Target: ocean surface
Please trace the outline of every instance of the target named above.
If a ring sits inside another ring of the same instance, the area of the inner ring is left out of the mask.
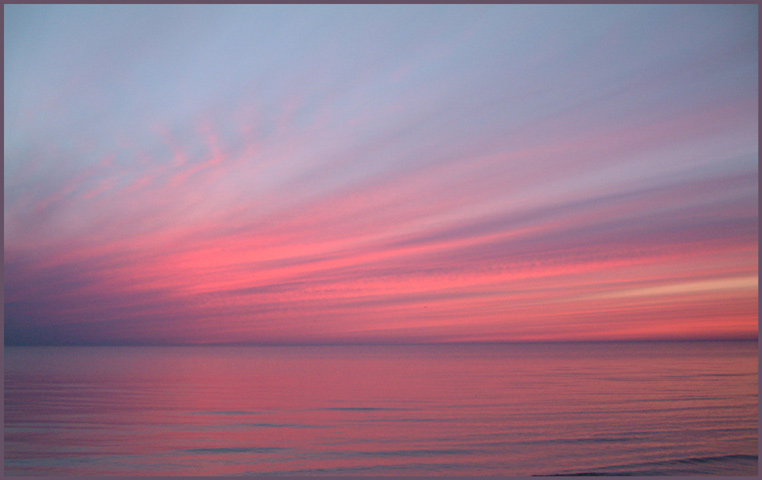
[[[4,351],[5,395],[5,475],[245,475],[268,474],[313,475],[502,475],[513,476],[595,474],[638,475],[757,475],[758,468],[758,342],[703,342],[301,347],[6,347]]]

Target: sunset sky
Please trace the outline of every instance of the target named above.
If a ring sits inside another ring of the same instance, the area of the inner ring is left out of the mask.
[[[757,338],[758,322],[758,10],[756,5],[605,6],[433,5],[229,6],[5,5],[4,298],[5,344],[162,344],[525,341],[710,338]]]

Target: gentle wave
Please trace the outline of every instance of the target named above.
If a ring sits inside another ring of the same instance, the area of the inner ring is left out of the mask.
[[[195,454],[225,454],[248,453],[272,453],[284,450],[284,448],[276,447],[222,447],[218,448],[200,448],[188,449],[182,450],[186,453]]]
[[[756,475],[758,467],[758,455],[733,454],[732,455],[679,458],[659,461],[610,466],[587,471],[560,473],[538,476],[604,476],[608,475],[627,476],[645,476],[674,474],[672,475],[694,474],[698,473],[709,474],[728,473],[726,474]],[[694,466],[700,468],[689,468]],[[714,469],[708,468],[714,466]]]
[[[316,410],[327,411],[356,411],[360,412],[369,411],[404,411],[408,409],[393,408],[375,407],[328,407],[326,408],[321,408]]]
[[[374,457],[409,457],[449,455],[471,455],[476,452],[472,449],[417,449],[415,450],[399,450],[383,451],[361,452],[348,452],[343,455],[349,456]]]

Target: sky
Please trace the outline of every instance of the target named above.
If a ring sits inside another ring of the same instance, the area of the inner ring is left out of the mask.
[[[169,5],[4,5],[4,344],[262,344],[496,342],[605,340],[758,338],[758,7],[754,5],[438,5]]]

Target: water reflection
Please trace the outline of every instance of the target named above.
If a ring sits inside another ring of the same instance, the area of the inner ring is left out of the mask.
[[[624,472],[757,474],[757,342],[697,342],[681,343],[294,347],[87,347],[5,348],[5,468],[7,474],[130,475],[217,475],[257,473],[419,475],[520,475],[593,472]]]

